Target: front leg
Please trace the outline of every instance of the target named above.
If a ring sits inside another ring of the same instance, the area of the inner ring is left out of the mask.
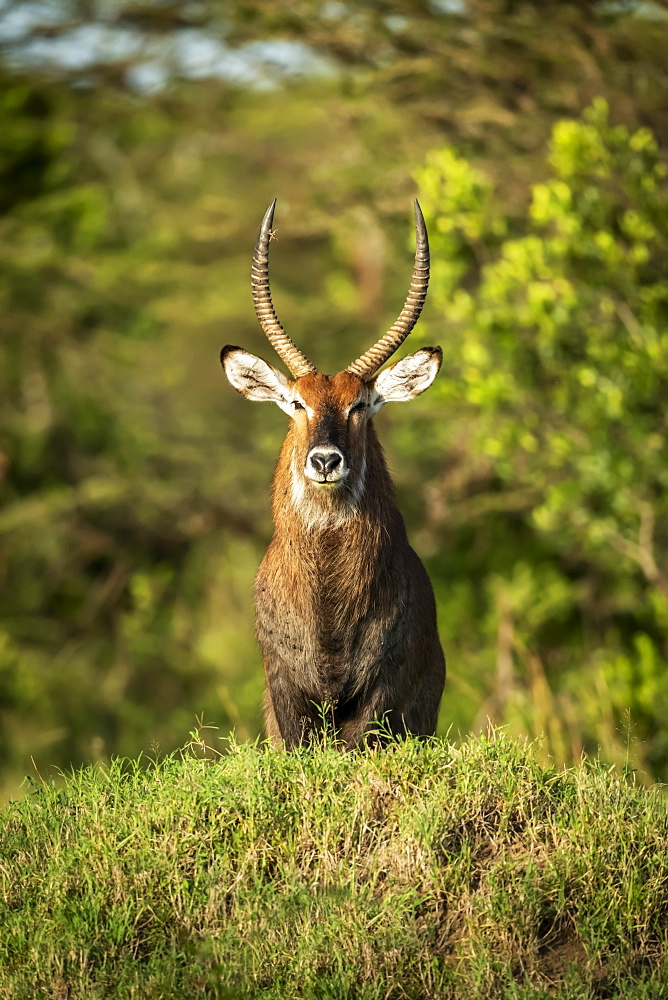
[[[267,685],[265,700],[265,726],[268,737],[274,741],[282,740],[285,748],[289,750],[310,742],[318,722],[317,706],[308,698],[304,692],[294,686],[280,668],[272,668],[265,664]]]
[[[405,737],[409,731],[403,709],[394,704],[388,699],[387,692],[381,687],[377,687],[355,705],[353,711],[338,719],[338,733],[342,744],[347,750],[361,745],[374,746],[382,746],[397,738]]]

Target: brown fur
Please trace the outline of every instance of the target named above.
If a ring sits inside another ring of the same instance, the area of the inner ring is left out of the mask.
[[[380,444],[368,413],[373,411],[373,385],[346,371],[330,378],[315,372],[288,383],[307,408],[296,413],[283,445],[273,481],[273,512],[275,532],[256,578],[257,634],[266,670],[265,719],[268,736],[289,748],[309,740],[325,726],[330,726],[344,748],[372,740],[380,724],[387,733],[434,734],[446,667],[437,632],[434,596],[427,574],[408,541]],[[324,490],[303,477],[303,468],[310,448],[325,442],[333,443],[346,457],[350,472],[342,484]],[[359,399],[369,400],[366,411],[346,412]]]

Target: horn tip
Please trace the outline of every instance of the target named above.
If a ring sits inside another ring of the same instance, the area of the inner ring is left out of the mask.
[[[420,205],[417,198],[414,198],[414,210],[416,234],[418,242],[423,241],[428,253],[428,237],[426,225]]]
[[[277,202],[277,198],[274,198],[266,212],[262,223],[261,232],[264,233],[271,227]]]
[[[414,206],[414,212],[416,220],[424,222],[423,214],[417,197],[413,198]]]

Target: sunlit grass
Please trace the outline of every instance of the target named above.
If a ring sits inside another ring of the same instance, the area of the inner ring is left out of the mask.
[[[541,765],[526,744],[501,736],[469,740],[463,746],[407,741],[382,752],[341,754],[327,745],[286,755],[257,745],[231,743],[219,759],[197,757],[196,747],[160,762],[118,760],[71,774],[62,788],[43,784],[0,814],[0,997],[109,998],[138,997],[389,998],[595,997],[654,998],[668,995],[668,807],[660,791],[636,788],[596,764],[562,772]]]

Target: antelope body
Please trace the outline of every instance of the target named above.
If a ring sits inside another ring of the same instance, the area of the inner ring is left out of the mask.
[[[372,418],[387,401],[407,401],[428,388],[440,368],[441,348],[424,348],[376,374],[413,328],[426,297],[429,268],[427,233],[419,206],[415,201],[417,249],[410,292],[398,320],[382,339],[344,371],[331,377],[320,373],[288,339],[274,312],[269,290],[268,255],[275,201],[263,219],[253,261],[252,284],[256,313],[269,340],[294,377],[289,379],[265,361],[231,345],[222,349],[221,360],[228,379],[247,399],[275,401],[292,418],[273,479],[272,504],[275,532],[256,577],[257,634],[266,670],[265,721],[268,736],[288,749],[307,741],[329,725],[345,748],[378,739],[379,726],[387,734],[433,735],[445,676],[445,662],[437,634],[434,596],[425,569],[410,546]]]

